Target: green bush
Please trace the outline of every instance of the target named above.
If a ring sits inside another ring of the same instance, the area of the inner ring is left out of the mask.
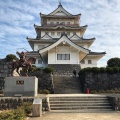
[[[26,115],[30,114],[32,111],[32,103],[25,103],[27,102],[23,103],[23,107]]]
[[[22,106],[17,108],[18,109],[7,111],[0,113],[0,120],[24,120],[25,117],[32,112],[32,103],[23,103],[23,105]]]
[[[102,67],[100,68],[98,69],[100,69],[100,73],[105,73],[106,72],[106,68]]]
[[[47,68],[43,69],[43,72],[48,73],[53,73],[54,69],[53,71],[53,68],[49,67],[45,67]]]
[[[20,107],[15,110],[13,110],[5,112],[0,113],[0,120],[24,120],[25,116],[25,114],[24,109],[23,109]]]
[[[113,72],[115,73],[119,73],[120,69],[119,67],[113,67]]]
[[[113,68],[111,67],[107,67],[106,70],[107,73],[112,74],[113,72]]]
[[[13,54],[8,54],[5,59],[7,61],[12,61],[14,58],[14,60],[18,60],[18,58]]]
[[[38,93],[41,94],[50,94],[50,91],[46,89],[42,89],[44,90],[39,90]]]
[[[117,58],[112,58],[107,61],[107,66],[110,67],[120,67],[120,58],[119,58],[115,57]]]
[[[100,73],[100,69],[96,67],[92,67],[91,70],[92,73]]]

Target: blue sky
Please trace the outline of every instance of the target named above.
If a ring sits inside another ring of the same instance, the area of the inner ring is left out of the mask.
[[[120,0],[61,0],[61,2],[64,8],[69,12],[73,14],[76,14],[81,13],[81,19],[80,24],[81,26],[85,25],[89,25],[84,35],[84,38],[90,38],[95,37],[96,39],[92,46],[91,45],[90,50],[97,52],[102,52],[106,51],[107,54],[98,62],[98,66],[105,66],[107,62],[108,59],[115,57],[120,57],[120,4]],[[35,38],[36,37],[36,33],[33,25],[35,24],[40,25],[40,18],[39,13],[49,14],[51,12],[55,9],[56,9],[59,3],[59,0],[0,0],[0,58],[4,58],[8,54],[15,54],[17,50],[18,51],[24,50],[19,48],[24,48],[28,50],[29,51],[31,51],[31,48],[28,43],[26,39],[27,36],[31,38]]]

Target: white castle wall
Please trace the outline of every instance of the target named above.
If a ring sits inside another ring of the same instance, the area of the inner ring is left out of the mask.
[[[95,59],[85,59],[85,64],[81,64],[81,70],[82,68],[91,67],[97,67],[97,60]],[[88,64],[88,60],[91,60],[92,64]]]

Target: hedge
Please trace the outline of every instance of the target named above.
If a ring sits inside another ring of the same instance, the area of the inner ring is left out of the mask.
[[[107,68],[102,67],[100,68],[96,67],[88,68],[90,67],[82,69],[81,69],[78,74],[81,75],[82,75],[88,72],[95,73],[93,74],[100,73],[108,73],[109,74],[120,73],[120,67],[105,67]]]

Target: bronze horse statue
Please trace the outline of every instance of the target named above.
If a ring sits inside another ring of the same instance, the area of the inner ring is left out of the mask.
[[[13,72],[16,68],[16,72],[21,76],[20,71],[19,73],[19,68],[22,67],[22,68],[26,68],[26,76],[28,76],[28,71],[32,68],[32,64],[35,64],[36,60],[36,58],[34,57],[30,57],[29,59],[24,62],[24,64],[20,62],[22,61],[18,60],[14,61],[12,63],[12,72],[11,73],[13,77]]]

